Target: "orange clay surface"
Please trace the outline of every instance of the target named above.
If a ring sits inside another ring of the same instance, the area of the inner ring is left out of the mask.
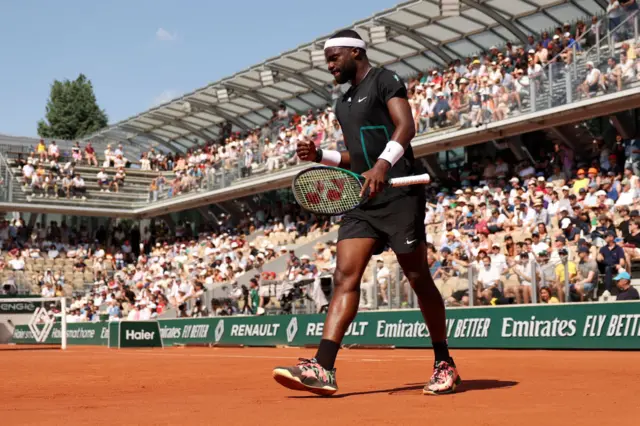
[[[566,425],[628,426],[640,424],[640,356],[637,352],[484,351],[453,350],[463,381],[456,394],[443,396],[422,396],[422,388],[431,371],[432,350],[342,350],[337,363],[340,392],[329,398],[316,397],[282,388],[271,378],[273,366],[292,364],[298,356],[314,356],[312,349],[225,348],[110,349],[97,347],[70,347],[67,351],[1,346],[0,351],[0,425],[48,424],[83,425],[91,424],[242,425],[433,425],[494,425],[501,426]]]

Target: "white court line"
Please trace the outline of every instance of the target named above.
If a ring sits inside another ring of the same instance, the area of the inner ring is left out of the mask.
[[[244,358],[267,359],[292,359],[292,356],[253,355],[231,354],[212,353],[206,354],[199,353],[201,354],[174,351],[168,352],[161,352],[157,350],[137,349],[136,353],[145,352],[143,353],[167,356],[185,356],[227,358]],[[415,360],[433,360],[433,356],[401,356],[397,355],[387,356],[383,356],[374,359],[370,358],[364,358],[360,356],[339,354],[338,359],[345,359],[363,361],[372,361]]]

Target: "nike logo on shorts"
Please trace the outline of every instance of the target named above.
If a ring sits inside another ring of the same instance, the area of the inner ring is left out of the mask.
[[[407,238],[406,243],[408,245],[410,245],[414,243],[417,239],[411,240],[410,242]]]
[[[367,99],[369,97],[367,96],[363,98],[359,98],[358,101],[358,103],[360,103]]]

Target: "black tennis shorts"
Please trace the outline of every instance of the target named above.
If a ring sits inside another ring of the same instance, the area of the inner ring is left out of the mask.
[[[418,195],[408,195],[381,205],[368,208],[358,208],[346,214],[343,219],[338,234],[338,241],[359,238],[372,238],[378,240],[380,244],[376,247],[375,254],[380,254],[386,247],[390,247],[396,254],[412,253],[421,242],[426,242],[426,236],[424,223],[426,197],[422,194]]]

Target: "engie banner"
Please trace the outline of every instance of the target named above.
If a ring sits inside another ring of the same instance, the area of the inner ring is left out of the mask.
[[[614,303],[576,303],[572,304],[498,307],[457,308],[447,309],[447,330],[449,345],[454,348],[626,349],[640,349],[640,302],[618,302]],[[239,344],[249,346],[269,346],[282,345],[299,346],[318,343],[322,335],[324,315],[284,315],[253,317],[230,317],[160,320],[160,331],[164,345],[202,343]],[[343,344],[390,345],[398,347],[430,347],[431,341],[420,312],[416,310],[360,312],[347,331]],[[70,323],[68,327],[68,344],[107,344],[107,324],[84,324]],[[30,332],[18,326],[13,338],[14,343],[34,342]],[[50,339],[59,339],[60,331],[55,326]]]

